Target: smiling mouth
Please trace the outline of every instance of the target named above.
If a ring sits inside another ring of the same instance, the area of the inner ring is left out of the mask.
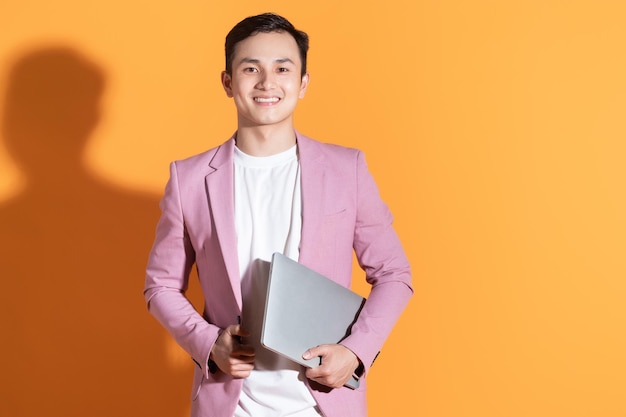
[[[255,97],[254,100],[255,102],[262,103],[277,103],[280,99],[277,97]]]

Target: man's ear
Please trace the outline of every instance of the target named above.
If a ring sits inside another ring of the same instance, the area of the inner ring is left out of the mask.
[[[232,86],[232,76],[225,71],[222,71],[221,75],[221,79],[222,85],[228,97],[231,98],[233,97]]]
[[[302,76],[301,84],[300,88],[299,97],[301,99],[305,97],[305,94],[307,89],[310,82],[310,73],[307,72],[307,73]]]

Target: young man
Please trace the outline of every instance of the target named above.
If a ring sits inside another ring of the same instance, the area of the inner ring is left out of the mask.
[[[232,29],[226,39],[226,68],[221,77],[226,94],[234,100],[239,120],[235,136],[214,149],[171,165],[171,176],[161,203],[162,213],[148,265],[144,293],[148,308],[196,362],[193,390],[192,416],[223,417],[299,416],[357,417],[366,416],[366,376],[383,343],[412,294],[410,268],[392,224],[391,214],[381,199],[360,151],[314,141],[294,130],[293,114],[297,101],[304,97],[310,79],[305,67],[309,38],[285,19],[272,13],[246,18]],[[321,366],[307,370],[263,348],[259,341],[263,298],[263,281],[267,276],[271,254],[278,251],[345,286],[350,286],[353,249],[372,289],[350,335],[338,344],[316,346],[303,353],[304,358],[321,357]],[[201,316],[185,297],[189,272],[195,262],[205,302]],[[342,386],[356,373],[362,378],[356,391]]]

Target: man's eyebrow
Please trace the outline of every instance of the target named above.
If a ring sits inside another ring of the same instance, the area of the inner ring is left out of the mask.
[[[243,58],[240,60],[240,64],[247,63],[256,64],[260,63],[260,60],[252,58],[249,58],[245,57],[247,58]]]
[[[280,59],[276,59],[274,62],[282,64],[283,63],[290,63],[295,65],[295,63],[289,58],[279,58]]]

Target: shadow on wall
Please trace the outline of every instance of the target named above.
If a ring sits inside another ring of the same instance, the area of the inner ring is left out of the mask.
[[[105,71],[71,48],[55,47],[32,51],[18,59],[10,69],[2,119],[2,133],[4,145],[27,179],[27,187],[22,194],[0,206],[0,290],[2,341],[0,348],[3,364],[0,415],[16,417],[44,416],[48,417],[181,416],[185,414],[192,366],[177,368],[167,364],[166,342],[168,337],[147,312],[141,294],[146,262],[159,213],[157,196],[119,189],[93,176],[82,164],[84,147],[101,116],[99,103],[106,84]]]

